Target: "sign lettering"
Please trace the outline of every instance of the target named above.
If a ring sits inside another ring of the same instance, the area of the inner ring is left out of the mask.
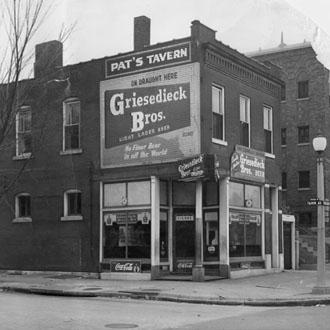
[[[111,261],[110,266],[110,271],[112,272],[116,272],[135,273],[140,273],[141,271],[141,262],[139,261]]]
[[[231,176],[241,178],[243,179],[261,182],[265,182],[265,158],[264,153],[251,149],[241,146],[236,146],[235,150],[232,155],[231,160]]]
[[[108,78],[129,73],[135,71],[142,71],[161,66],[166,66],[190,61],[190,43],[186,42],[181,44],[145,51],[123,56],[121,56],[109,59],[106,60],[106,71],[105,75],[107,79]]]

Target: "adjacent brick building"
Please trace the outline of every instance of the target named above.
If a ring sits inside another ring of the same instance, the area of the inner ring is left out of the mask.
[[[216,40],[214,31],[197,21],[192,22],[191,35],[185,38],[150,46],[150,20],[143,16],[135,19],[134,51],[127,53],[64,67],[58,62],[42,81],[35,79],[24,82],[33,87],[29,96],[21,102],[12,139],[17,141],[15,147],[1,155],[1,170],[9,185],[14,174],[10,169],[20,170],[23,163],[26,167],[16,182],[0,201],[1,221],[0,236],[4,246],[0,259],[0,269],[80,272],[98,274],[103,278],[156,278],[174,273],[192,274],[194,281],[202,281],[206,275],[233,277],[283,269],[282,228],[279,188],[281,184],[280,108],[281,72],[275,65],[258,63]],[[47,54],[49,43],[37,45],[39,53]],[[36,76],[41,65],[36,56]],[[55,42],[50,45],[60,51],[61,45]]]
[[[316,153],[313,149],[312,141],[319,131],[330,141],[329,80],[329,70],[318,60],[317,55],[311,44],[307,42],[293,45],[286,45],[282,42],[278,48],[259,51],[248,55],[261,62],[270,61],[282,69],[282,78],[285,83],[285,89],[283,89],[281,107],[282,111],[281,138],[282,160],[282,169],[283,212],[295,215],[296,221],[296,227],[300,233],[300,265],[316,263],[316,248],[317,207],[306,204],[309,198],[316,197],[317,193]],[[329,181],[329,166],[325,160],[325,196],[329,197],[330,188]],[[325,151],[324,158],[328,160],[330,153],[329,146]],[[329,216],[327,212],[326,226],[328,227]],[[308,247],[311,253],[307,252]]]

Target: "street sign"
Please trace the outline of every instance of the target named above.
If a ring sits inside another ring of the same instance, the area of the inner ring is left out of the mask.
[[[327,199],[323,200],[325,201],[318,199],[320,198],[314,197],[310,198],[309,199],[306,203],[311,206],[314,205],[323,205],[328,206],[330,205],[330,201]]]

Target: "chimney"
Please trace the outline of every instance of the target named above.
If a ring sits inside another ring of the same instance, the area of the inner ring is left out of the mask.
[[[191,35],[194,41],[198,41],[202,43],[207,42],[214,41],[216,38],[216,31],[212,29],[201,23],[197,20],[196,20],[191,23]]]
[[[150,20],[148,17],[144,16],[134,17],[134,50],[136,51],[143,50],[145,46],[149,46],[150,44]]]
[[[55,74],[58,68],[63,66],[63,46],[61,42],[56,40],[45,42],[46,43],[37,44],[35,48],[35,55],[34,74],[35,78],[39,78],[43,76],[48,75]]]

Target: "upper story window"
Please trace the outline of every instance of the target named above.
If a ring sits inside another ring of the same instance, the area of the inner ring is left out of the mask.
[[[82,220],[82,210],[81,193],[79,190],[71,189],[73,190],[69,190],[64,193],[64,217],[61,218],[61,220]]]
[[[309,96],[309,81],[307,80],[305,81],[300,81],[297,83],[298,93],[298,99],[308,98]]]
[[[307,143],[309,143],[309,126],[302,126],[298,127],[298,144]]]
[[[16,156],[30,156],[32,151],[32,147],[31,124],[31,108],[26,106],[19,108],[16,117]]]
[[[264,132],[265,152],[268,153],[272,154],[273,152],[273,115],[272,108],[267,106],[263,106],[264,124]]]
[[[285,101],[286,99],[286,86],[284,85],[282,86],[281,87],[281,101]]]
[[[299,186],[297,187],[300,189],[309,189],[310,187],[310,172],[308,171],[299,171],[298,174],[298,182]]]
[[[282,172],[282,189],[285,190],[287,189],[287,174],[286,172]]]
[[[213,119],[212,117],[213,123],[213,136],[212,134],[213,139],[223,141],[225,140],[225,122],[224,101],[224,88],[217,86],[212,86],[212,107]]]
[[[250,147],[250,98],[241,95],[240,98],[240,144],[247,147]]]
[[[15,198],[15,217],[14,222],[30,222],[32,221],[31,216],[31,198],[30,194],[24,193],[20,193],[22,194],[18,194]]]
[[[281,144],[282,146],[286,146],[287,142],[287,132],[286,128],[282,128],[281,131]]]
[[[64,102],[63,107],[63,151],[67,151],[78,150],[80,149],[80,101],[77,99],[71,99]]]

